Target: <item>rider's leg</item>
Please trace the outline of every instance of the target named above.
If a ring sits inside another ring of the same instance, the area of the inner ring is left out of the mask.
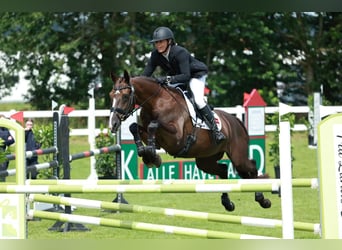
[[[212,131],[215,142],[218,144],[224,140],[225,140],[225,138],[224,134],[220,131],[219,130],[215,121],[215,119],[210,107],[207,104],[205,107],[199,110],[199,111],[203,117],[204,120],[208,126]]]
[[[193,77],[190,81],[189,86],[193,94],[195,102],[204,120],[208,126],[212,131],[213,137],[215,141],[217,144],[224,140],[225,138],[224,134],[218,129],[214,116],[210,108],[207,104],[204,99],[204,92],[206,75],[200,79],[194,78]]]

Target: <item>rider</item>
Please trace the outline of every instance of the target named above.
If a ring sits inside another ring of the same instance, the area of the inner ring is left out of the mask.
[[[157,66],[159,66],[166,72],[167,76],[157,78],[157,81],[161,84],[166,84],[170,86],[183,86],[185,89],[188,84],[193,95],[197,107],[204,120],[210,129],[212,130],[214,139],[217,144],[224,140],[225,138],[224,134],[219,130],[210,107],[205,101],[204,94],[205,83],[208,72],[207,66],[202,62],[196,59],[189,53],[187,49],[176,44],[173,32],[167,27],[158,27],[153,33],[153,38],[150,42],[154,44],[155,48],[152,52],[149,60],[142,75],[151,77]]]

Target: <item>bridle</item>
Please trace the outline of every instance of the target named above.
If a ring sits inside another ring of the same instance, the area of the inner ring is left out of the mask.
[[[113,87],[114,95],[116,94],[120,94],[121,91],[127,89],[131,90],[130,91],[130,94],[129,99],[128,108],[126,109],[111,107],[110,112],[116,112],[117,117],[122,121],[126,120],[129,116],[135,112],[138,108],[135,108],[135,102],[134,87],[131,85],[128,85],[117,88]],[[113,103],[115,99],[113,96]]]
[[[128,107],[126,110],[119,108],[111,107],[110,112],[116,112],[117,117],[121,120],[119,121],[124,121],[131,115],[139,109],[147,102],[154,97],[158,95],[161,90],[162,86],[160,84],[157,91],[142,102],[139,106],[135,107],[136,102],[134,101],[136,100],[135,95],[135,90],[132,84],[130,82],[129,84],[117,88],[113,87],[113,90],[116,92],[113,94],[119,94],[122,90],[126,89],[130,89],[130,93]],[[113,96],[113,100],[114,102],[114,98]]]

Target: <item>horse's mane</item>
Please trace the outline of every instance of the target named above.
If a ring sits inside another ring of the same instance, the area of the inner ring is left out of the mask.
[[[152,77],[145,76],[139,75],[135,76],[131,76],[134,78],[141,78],[145,79],[150,83],[159,85],[161,84],[157,82],[156,78]],[[176,93],[180,95],[182,95],[181,91],[178,89],[171,87],[170,87],[166,85],[162,85],[168,90],[174,93]]]
[[[132,78],[141,78],[145,79],[150,82],[157,84],[158,84],[157,80],[155,78],[141,75],[135,75],[137,76],[132,76]]]

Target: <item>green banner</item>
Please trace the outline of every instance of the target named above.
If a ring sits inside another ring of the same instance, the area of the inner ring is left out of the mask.
[[[137,149],[135,144],[129,143],[131,144],[121,144],[121,155],[122,163],[121,161],[122,169],[123,179],[128,180],[139,179],[138,166],[138,158]]]
[[[122,144],[122,166],[124,175],[124,179],[128,180],[139,179],[159,180],[168,179],[182,179],[189,180],[212,179],[216,179],[219,177],[208,174],[198,169],[194,160],[182,161],[171,161],[163,162],[159,168],[149,168],[142,164],[138,164],[137,152],[135,144]],[[249,156],[256,160],[258,172],[264,174],[265,172],[265,142],[264,138],[250,139]],[[228,172],[228,179],[236,179],[240,178],[234,169],[230,159],[224,159],[219,162],[227,164]]]

